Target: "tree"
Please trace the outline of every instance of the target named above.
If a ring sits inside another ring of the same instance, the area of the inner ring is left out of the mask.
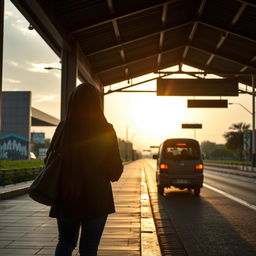
[[[233,152],[241,159],[242,159],[243,141],[243,136],[244,132],[249,130],[250,126],[251,125],[241,122],[240,123],[236,123],[232,124],[229,128],[229,129],[230,130],[223,135],[226,140],[226,147]]]
[[[216,143],[208,141],[203,141],[201,144],[201,149],[202,151],[205,155],[207,159],[210,159],[211,157],[212,152],[214,151],[216,147]]]
[[[213,160],[225,160],[229,159],[230,160],[235,158],[234,154],[228,150],[224,144],[217,144],[213,142],[207,141],[203,141],[201,144],[201,148],[203,153],[206,155],[206,159]]]
[[[224,144],[216,144],[216,146],[214,150],[214,151],[211,152],[211,157],[212,159],[221,160],[234,160],[235,158],[234,154],[230,151],[227,148]]]

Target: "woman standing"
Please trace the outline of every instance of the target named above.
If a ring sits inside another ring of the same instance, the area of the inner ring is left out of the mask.
[[[84,83],[75,88],[70,98],[66,120],[60,123],[56,130],[55,135],[62,130],[62,146],[60,150],[63,156],[61,180],[60,183],[58,201],[51,209],[50,216],[57,218],[59,238],[55,253],[56,256],[71,256],[73,250],[76,246],[79,234],[80,226],[81,228],[81,235],[79,245],[79,251],[81,256],[97,256],[98,247],[100,240],[108,214],[115,212],[112,190],[111,185],[111,181],[117,181],[121,175],[123,168],[119,152],[116,135],[112,125],[107,122],[102,111],[100,95],[97,89],[89,83]]]

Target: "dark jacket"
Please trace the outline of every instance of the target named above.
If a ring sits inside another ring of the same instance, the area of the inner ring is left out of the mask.
[[[63,172],[68,171],[72,172],[72,168],[79,168],[79,174],[81,171],[81,178],[83,183],[81,196],[79,200],[68,200],[62,197],[60,188],[60,193],[59,198],[55,205],[50,209],[50,217],[58,217],[76,219],[81,219],[79,220],[96,218],[115,212],[112,189],[111,185],[111,181],[117,181],[121,176],[123,169],[122,163],[119,152],[116,134],[112,125],[107,123],[101,134],[91,140],[93,141],[88,144],[92,147],[87,146],[83,151],[76,154],[72,154],[74,159],[68,159],[72,164],[67,171],[63,165]],[[56,134],[61,131],[61,127],[64,124],[60,124],[57,128],[54,136],[56,139]]]

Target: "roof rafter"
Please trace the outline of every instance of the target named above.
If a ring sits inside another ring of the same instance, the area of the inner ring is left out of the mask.
[[[193,24],[192,28],[189,35],[189,41],[192,41],[196,32],[198,26],[198,22],[196,20]],[[197,18],[199,18],[202,14],[205,7],[206,1],[208,0],[201,0],[201,3],[198,9],[197,14]],[[189,50],[189,46],[186,46],[182,55],[182,60],[180,64],[181,69],[182,67],[183,62],[186,57]]]
[[[161,30],[142,36],[137,38],[125,41],[121,41],[121,42],[109,47],[102,49],[86,54],[86,56],[90,56],[109,50],[126,45],[127,44],[135,42],[158,34],[162,32],[166,32],[180,28],[186,26],[190,24],[194,24],[196,22],[191,21],[189,22],[183,23],[178,25],[169,27],[170,28],[165,28]],[[238,33],[236,33],[227,29],[222,28],[205,22],[206,21],[199,20],[198,23],[212,28],[220,31],[226,33],[236,36],[243,39],[248,40],[254,43],[256,43],[256,39],[249,38]]]
[[[163,6],[161,22],[161,26],[164,27],[166,23],[167,14],[168,4],[169,3],[164,3]],[[164,38],[164,33],[165,33],[163,30],[161,33],[160,31],[159,44],[159,51],[161,51],[163,46]],[[162,54],[160,53],[157,58],[157,66],[160,66],[161,64]]]
[[[117,19],[113,19],[112,22],[112,24],[117,42],[119,42],[121,41],[121,37],[120,32],[117,21]],[[107,2],[107,4],[111,14],[113,15],[115,10],[114,8],[113,1],[111,0],[106,0]],[[126,62],[126,58],[124,49],[122,43],[119,50],[121,58],[124,63]],[[125,74],[128,80],[129,75],[129,71],[128,68],[125,68]]]
[[[248,4],[242,3],[240,7],[234,16],[229,27],[232,28],[236,23],[239,19],[243,13],[247,5]],[[227,38],[229,33],[230,32],[225,32],[225,34],[223,35],[221,35],[220,39],[215,48],[215,51],[219,49],[223,44]],[[213,60],[215,55],[213,53],[209,58],[206,63],[206,66],[210,65],[211,61]]]
[[[247,66],[252,69],[256,70],[256,66],[252,66],[250,63],[246,63],[240,60],[236,59],[231,56],[226,55],[222,53],[220,54],[216,52],[206,48],[202,46],[190,44],[189,48],[190,47],[200,51],[210,54],[215,56],[226,60],[240,65],[243,66]]]
[[[159,56],[157,55],[166,53],[185,47],[185,50],[183,51],[188,51],[188,49],[189,47],[204,52],[208,54],[210,54],[210,60],[207,60],[210,62],[212,58],[216,57],[215,56],[226,60],[240,65],[242,66],[246,66],[249,68],[255,69],[256,71],[256,67],[252,65],[250,64],[252,63],[247,63],[237,59],[231,56],[226,55],[222,53],[220,54],[217,52],[210,49],[208,49],[200,45],[195,45],[190,42],[189,42],[185,45],[181,45],[164,51],[160,51],[150,56],[145,57],[134,60],[115,66],[96,72],[97,74],[106,72],[112,70],[113,70],[116,68],[122,67],[126,68],[127,65],[142,61],[142,60],[150,58],[154,56]],[[209,62],[208,66],[210,64]]]
[[[192,41],[196,31],[198,24],[198,22],[194,22],[190,33],[189,36],[189,41]],[[183,62],[186,57],[189,50],[189,46],[187,45],[184,50],[183,54],[182,55],[182,60],[180,64],[181,67],[183,63]]]
[[[256,61],[256,56],[255,56],[249,61],[252,63]]]
[[[252,3],[247,1],[241,0],[235,0],[241,3],[243,3],[247,5],[252,7],[256,7],[256,3]]]
[[[132,16],[132,15],[137,14],[153,9],[161,6],[166,3],[170,3],[178,1],[179,0],[168,0],[170,1],[166,1],[160,4],[153,5],[149,7],[146,7],[146,8],[131,12],[127,12],[127,13],[122,15],[118,15],[113,18],[104,20],[100,22],[87,26],[80,28],[77,29],[73,31],[71,31],[71,33],[76,34],[95,27],[101,25],[111,22],[114,20],[116,20]],[[109,1],[107,2],[111,2],[113,1]]]
[[[107,2],[107,4],[111,14],[113,15],[114,13],[113,1],[111,0],[106,0]]]
[[[240,18],[244,11],[247,6],[247,5],[246,3],[242,3],[239,9],[235,15],[234,16],[231,22],[231,24],[232,26],[236,24],[236,23],[239,19]]]
[[[199,64],[194,63],[187,60],[185,60],[185,64],[190,66],[193,67],[197,68],[204,71],[206,73],[220,75],[223,77],[229,77],[233,78],[234,76],[233,74],[229,74],[229,72],[223,72],[216,70],[213,69],[208,67],[203,66]],[[247,79],[243,79],[245,80],[242,82],[240,83],[244,83],[250,86],[251,86],[250,81],[249,83]],[[237,75],[243,77],[246,75],[247,77],[247,74],[243,74],[241,71],[241,75]],[[246,80],[246,83],[245,81]]]
[[[162,54],[171,52],[181,48],[185,47],[185,45],[179,45],[181,46],[174,47],[170,49],[159,52],[158,52],[149,56],[144,57],[134,60],[124,63],[125,64],[116,65],[112,67],[96,72],[96,74],[98,74],[110,71],[116,69],[116,68],[125,67],[128,65],[137,63],[138,62],[148,59],[149,59],[155,56],[159,56],[157,55],[160,53]]]
[[[233,30],[232,30],[229,28],[222,27],[208,23],[207,22],[203,20],[199,20],[198,23],[212,28],[220,31],[225,33],[225,32],[230,34],[241,38],[252,42],[255,43],[256,43],[256,39],[249,37],[247,35],[239,33]]]
[[[86,54],[86,56],[92,56],[99,53],[106,51],[123,46],[124,46],[131,43],[144,39],[160,34],[162,32],[168,32],[188,25],[194,23],[192,22],[187,22],[174,26],[170,26],[172,27],[165,28],[156,32],[151,33],[137,38],[125,41],[121,41],[121,42],[109,47],[102,49]]]
[[[254,64],[253,63],[255,62],[256,58],[256,56],[255,56],[251,58],[250,63]],[[249,68],[246,64],[240,71],[242,72]]]
[[[115,90],[111,90],[105,93],[104,95],[107,94],[111,94],[109,93],[115,92],[133,87],[137,85],[145,83],[156,79],[160,77],[170,76],[168,75],[170,74],[163,74],[162,76],[160,75],[157,77],[149,79],[133,84],[131,84],[127,86],[120,88],[119,88]],[[154,70],[153,69],[151,73],[157,72],[157,71],[165,68],[170,67],[177,65],[178,65],[178,62],[172,62],[171,64],[170,62],[168,66],[164,65],[160,66],[159,69]],[[135,77],[138,77],[146,74],[144,73],[146,72],[140,72],[133,76]],[[104,87],[107,86],[111,85],[109,84],[104,84]]]

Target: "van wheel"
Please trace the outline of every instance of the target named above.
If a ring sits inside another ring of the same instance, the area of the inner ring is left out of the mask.
[[[199,187],[195,187],[194,190],[194,194],[195,196],[199,196],[200,194],[200,192],[201,188]]]
[[[164,193],[164,186],[162,185],[157,185],[158,193],[158,194],[163,195]]]

